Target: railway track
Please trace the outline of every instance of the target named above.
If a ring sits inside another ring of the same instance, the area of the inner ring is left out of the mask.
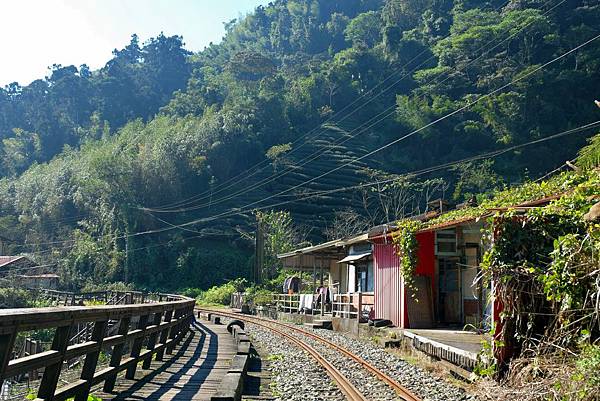
[[[285,323],[259,317],[199,308],[201,312],[217,314],[226,317],[244,321],[257,325],[272,331],[285,338],[305,350],[316,360],[321,364],[329,376],[335,381],[342,392],[349,401],[367,400],[363,394],[359,392],[346,376],[345,376],[314,347],[302,340],[291,334],[290,330],[297,333],[312,339],[341,354],[358,364],[365,370],[378,378],[389,386],[402,399],[406,401],[421,401],[421,399],[403,386],[394,379],[382,371],[360,357],[354,354],[343,347],[316,334]]]

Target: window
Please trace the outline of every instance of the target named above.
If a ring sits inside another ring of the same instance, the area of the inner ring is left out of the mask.
[[[355,254],[363,253],[372,251],[372,244],[368,243],[364,244],[355,244],[350,247],[349,253],[350,255]]]
[[[357,291],[364,292],[374,292],[374,284],[373,277],[374,279],[373,270],[373,264],[371,260],[369,262],[357,265],[356,267],[357,281]]]
[[[447,255],[445,256],[457,255],[457,245],[456,232],[455,228],[450,230],[444,230],[436,232],[436,255]]]

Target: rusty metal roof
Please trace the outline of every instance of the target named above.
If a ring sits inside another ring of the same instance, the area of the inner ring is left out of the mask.
[[[522,208],[525,209],[544,205],[565,195],[564,191],[563,193],[548,196],[535,200],[526,202],[512,206],[499,208],[492,208],[478,216],[467,216],[458,218],[423,228],[418,232],[426,232],[435,231],[458,226],[466,223],[477,222],[481,219],[492,215],[491,211],[503,211]],[[393,232],[393,230],[383,235],[374,236],[368,239],[376,239],[390,236]],[[433,218],[438,217],[444,214],[432,216]]]
[[[25,257],[23,256],[0,256],[0,267],[2,267],[10,264],[14,262],[23,258]]]

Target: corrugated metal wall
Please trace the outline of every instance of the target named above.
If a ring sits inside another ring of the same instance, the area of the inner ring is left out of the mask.
[[[374,244],[374,250],[373,254],[374,258],[375,286],[374,290],[375,296],[375,318],[390,319],[396,327],[403,327],[402,314],[403,309],[401,300],[403,296],[402,281],[399,265],[399,258],[396,252],[395,247],[391,244]]]

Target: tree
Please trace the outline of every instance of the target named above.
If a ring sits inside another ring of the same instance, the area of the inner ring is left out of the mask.
[[[3,149],[2,165],[5,171],[12,175],[16,175],[22,172],[34,161],[40,157],[41,149],[40,137],[35,133],[28,132],[19,128],[13,129],[14,137],[2,139]]]
[[[263,212],[257,211],[255,214],[257,220],[262,227],[265,238],[264,244],[265,248],[265,260],[261,277],[269,279],[275,277],[278,273],[281,267],[281,262],[277,259],[277,255],[283,253],[293,250],[295,246],[304,240],[303,235],[300,231],[294,224],[290,213],[282,211],[271,211]]]
[[[372,47],[381,40],[381,19],[379,13],[372,11],[364,13],[360,14],[349,22],[344,31],[346,40],[350,42],[355,46],[361,44],[368,47]]]

